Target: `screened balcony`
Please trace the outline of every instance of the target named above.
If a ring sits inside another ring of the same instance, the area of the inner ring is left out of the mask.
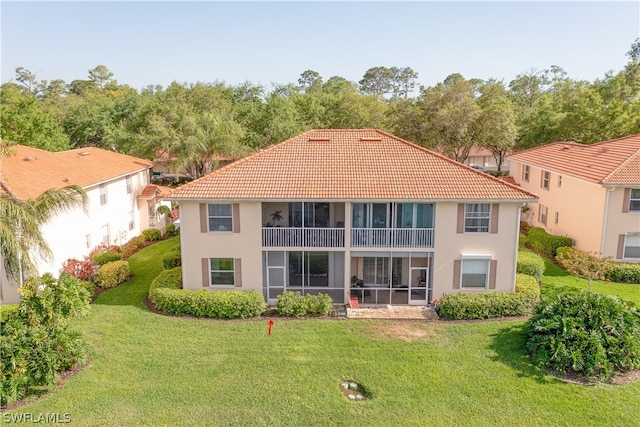
[[[262,247],[297,247],[320,248],[339,248],[345,246],[345,232],[344,228],[345,208],[345,203],[313,202],[271,202],[262,204]]]

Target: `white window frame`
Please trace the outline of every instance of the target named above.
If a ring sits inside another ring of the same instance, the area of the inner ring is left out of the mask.
[[[218,204],[207,204],[207,226],[209,232],[233,232],[233,205],[230,203],[222,203]],[[216,207],[221,207],[223,206],[227,206],[229,210],[229,215],[223,213],[211,212]],[[215,225],[216,220],[218,221],[225,220],[229,220],[229,225],[228,227],[222,224]]]
[[[85,237],[86,248],[89,249],[91,249],[91,236],[90,234],[86,234]]]
[[[135,211],[133,210],[132,209],[129,213],[130,218],[129,221],[129,231],[133,230],[135,227]]]
[[[540,223],[544,224],[545,226],[547,225],[548,209],[546,206],[542,205],[540,205]]]
[[[460,289],[489,289],[489,283],[491,263],[492,258],[491,255],[467,255],[463,254],[461,258],[460,269]],[[465,278],[465,274],[469,275],[474,273],[465,272],[465,263],[468,269],[470,265],[480,266],[480,265],[484,266],[485,271],[484,272],[485,277],[484,280],[484,286],[464,286]]]
[[[111,244],[110,225],[111,224],[106,224],[102,226],[103,235],[102,242],[105,246],[110,246]]]
[[[491,213],[491,203],[465,203],[464,226],[464,233],[490,233]],[[484,207],[488,207],[487,211],[478,209],[470,210],[470,206]],[[468,224],[468,222],[472,223],[477,220],[477,224]]]
[[[544,189],[549,190],[550,188],[550,178],[551,176],[549,171],[544,171],[543,169],[542,174],[542,178],[541,187]]]
[[[630,189],[629,196],[629,212],[640,212],[640,189]],[[637,208],[632,208],[635,202],[636,206],[637,204]],[[634,192],[636,192],[635,196]]]
[[[132,192],[132,179],[130,175],[128,175],[125,177],[126,189],[127,194],[131,194]]]
[[[107,188],[106,184],[100,184],[99,187],[100,199],[100,203],[102,207],[108,203],[108,199]]]
[[[224,286],[235,287],[235,260],[232,258],[209,258],[209,285],[212,287]],[[214,283],[214,274],[228,274],[231,273],[231,283]],[[213,269],[213,260],[224,261],[230,261],[231,269]]]
[[[640,259],[640,239],[640,233],[636,232],[636,233],[631,232],[633,233],[626,233],[625,236],[624,244],[623,249],[623,259],[637,260]],[[639,248],[639,249],[635,249],[638,251],[638,256],[628,256],[627,253],[627,248]],[[632,239],[637,239],[637,241],[638,246],[633,245],[633,246],[627,244],[628,240],[631,236]]]
[[[523,165],[523,171],[522,180],[526,182],[529,182],[530,174],[530,166],[528,165]]]

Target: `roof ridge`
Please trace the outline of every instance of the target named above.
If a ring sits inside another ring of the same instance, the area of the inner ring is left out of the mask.
[[[640,156],[640,148],[638,148],[635,153],[634,153],[622,162],[603,178],[600,181],[601,184],[606,184],[606,181],[635,158]]]

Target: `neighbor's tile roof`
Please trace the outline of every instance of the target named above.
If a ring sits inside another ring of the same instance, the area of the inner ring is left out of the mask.
[[[9,191],[17,197],[23,199],[31,199],[35,198],[46,190],[52,188],[59,188],[69,185],[78,185],[85,188],[121,176],[150,168],[152,163],[138,158],[93,147],[84,148],[58,152],[51,152],[21,145],[16,145],[14,155],[2,158],[2,179]]]
[[[605,185],[640,185],[640,134],[620,138],[589,145],[567,142],[558,142],[534,148],[511,155],[510,159],[558,173]]]
[[[195,181],[182,186],[169,195],[169,199],[283,200],[300,199],[331,200],[405,200],[439,199],[444,200],[522,200],[529,201],[537,197],[533,194],[389,134],[378,130],[313,130],[250,155]]]

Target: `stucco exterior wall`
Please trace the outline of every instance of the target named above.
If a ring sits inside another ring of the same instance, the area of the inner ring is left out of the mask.
[[[492,260],[497,260],[496,282],[495,291],[514,291],[516,259],[518,240],[520,203],[501,203],[499,209],[498,226],[497,233],[457,233],[457,215],[458,203],[452,203],[438,202],[436,206],[436,221],[433,268],[433,297],[437,299],[446,294],[457,292],[482,292],[486,289],[472,290],[466,289],[462,290],[454,289],[453,283],[454,275],[454,260],[461,260],[461,255],[490,255]]]
[[[227,286],[209,287],[205,289],[229,290],[234,289],[262,291],[262,250],[261,246],[262,212],[261,202],[250,202],[240,203],[239,210],[240,233],[224,232],[202,233],[200,229],[199,202],[181,202],[180,206],[183,279],[183,289],[203,289],[202,270],[201,258],[231,258],[242,259],[241,267],[242,285],[239,289]]]
[[[606,215],[605,220],[605,229],[602,246],[602,250],[603,256],[610,256],[617,260],[618,242],[619,236],[629,233],[640,232],[640,212],[623,212],[623,205],[629,202],[624,200],[624,196],[625,188],[620,187],[607,189]],[[635,261],[627,259],[624,261]]]
[[[523,181],[523,163],[512,161],[512,175],[522,188],[537,194],[539,198],[538,204],[529,204],[529,211],[522,218],[533,226],[541,227],[551,234],[571,237],[574,241],[576,248],[588,252],[600,253],[603,234],[603,228],[606,196],[607,190],[600,185],[550,171],[549,189],[543,189],[541,183],[542,169],[530,165],[529,182]],[[539,213],[541,205],[548,208],[546,225],[539,222]],[[562,176],[561,186],[558,186],[559,176]],[[558,223],[554,221],[558,212]]]

